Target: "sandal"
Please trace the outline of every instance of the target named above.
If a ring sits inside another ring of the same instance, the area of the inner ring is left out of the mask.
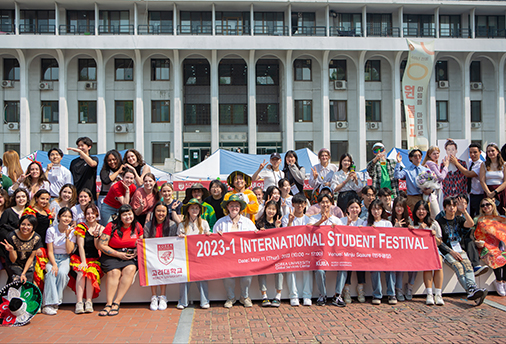
[[[111,309],[112,307],[112,305],[105,305],[103,309],[97,314],[100,316],[108,316],[110,312],[111,311],[106,309],[108,308]]]
[[[119,304],[115,302],[113,302],[112,305],[110,312],[109,311],[108,316],[115,316],[119,314],[120,304]],[[115,312],[113,315],[112,312]],[[116,306],[118,307],[115,307]]]

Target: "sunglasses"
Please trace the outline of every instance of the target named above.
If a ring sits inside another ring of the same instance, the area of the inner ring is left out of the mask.
[[[490,203],[484,203],[483,205],[482,203],[480,207],[483,208],[488,207],[493,205]]]
[[[384,151],[384,148],[377,148],[373,150],[373,154],[374,152],[376,154]]]

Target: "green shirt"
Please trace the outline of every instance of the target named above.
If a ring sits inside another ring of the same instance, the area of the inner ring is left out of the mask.
[[[390,178],[387,167],[386,163],[382,162],[381,163],[381,182],[380,187],[383,188],[385,187],[389,189],[392,189]]]
[[[205,202],[203,202],[203,206],[204,210],[203,215],[202,213],[201,218],[207,221],[209,225],[211,233],[215,224],[217,220],[214,208],[212,206]]]
[[[1,179],[0,185],[4,190],[8,191],[8,190],[13,184],[12,180],[7,176],[2,174]]]

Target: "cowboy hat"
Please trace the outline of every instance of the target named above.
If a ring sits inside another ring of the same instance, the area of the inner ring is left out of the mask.
[[[247,205],[246,203],[241,197],[239,194],[231,194],[229,198],[223,201],[222,200],[221,206],[223,209],[227,209],[228,204],[231,202],[236,202],[240,203],[241,207],[241,210],[239,211],[243,211],[246,207]]]
[[[203,200],[209,196],[209,191],[200,183],[195,183],[190,187],[186,189],[186,193],[185,198],[182,203],[184,203],[182,204],[188,203],[189,200],[193,198],[193,190],[202,190],[203,194],[201,198]]]
[[[186,216],[189,206],[196,204],[200,206],[200,212],[201,214],[204,212],[202,203],[197,199],[195,198],[191,198],[188,202],[183,205],[181,210],[184,216],[185,214]]]
[[[249,175],[248,175],[240,171],[236,171],[238,170],[231,172],[230,174],[227,178],[227,183],[230,187],[234,188],[233,183],[234,179],[237,175],[241,175],[245,181],[246,187],[247,189],[250,185],[251,187],[252,179]]]

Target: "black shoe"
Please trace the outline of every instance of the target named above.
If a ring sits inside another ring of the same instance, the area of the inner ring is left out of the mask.
[[[324,296],[320,295],[317,300],[316,304],[319,306],[325,306],[327,301],[327,300],[326,296]]]
[[[388,296],[388,303],[392,305],[393,305],[397,304],[397,300],[396,296]]]
[[[472,289],[469,289],[467,297],[468,300],[475,300],[479,299],[483,296],[484,292],[484,289],[474,288],[470,288]]]
[[[484,301],[488,293],[489,292],[485,289],[481,289],[483,292],[483,294],[479,299],[475,300],[476,306],[480,306]]]
[[[340,294],[336,294],[334,298],[332,300],[332,304],[339,307],[346,307],[346,303],[345,302]]]
[[[474,273],[475,277],[481,276],[489,271],[489,267],[487,266],[478,266],[474,267]]]

